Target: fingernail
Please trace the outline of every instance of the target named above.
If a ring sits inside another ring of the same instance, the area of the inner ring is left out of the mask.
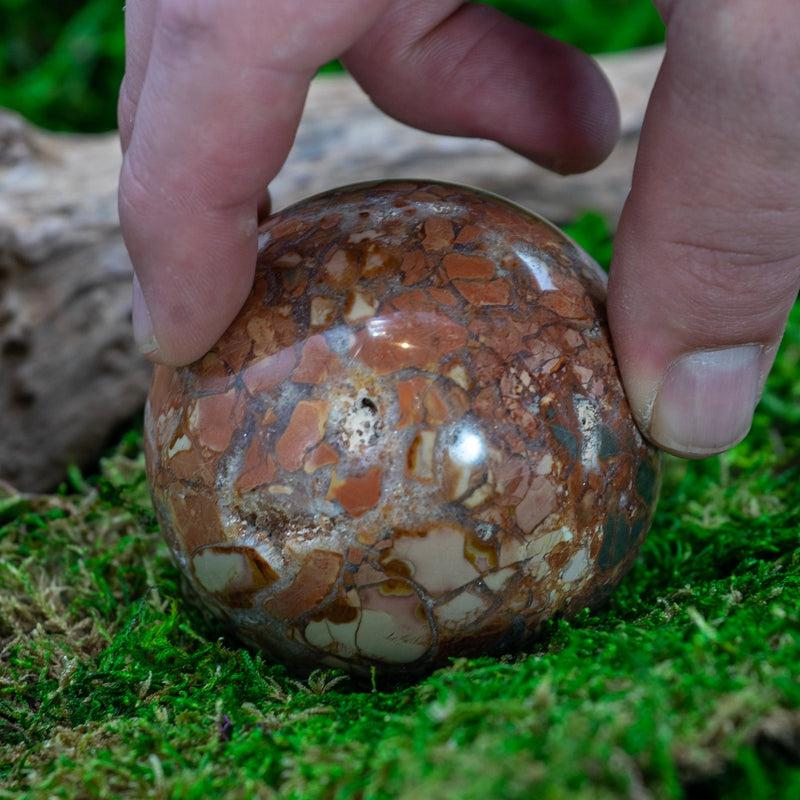
[[[134,274],[132,289],[132,319],[134,338],[137,348],[145,355],[149,355],[155,352],[158,347],[151,318],[138,278]]]
[[[657,393],[649,428],[649,436],[663,448],[683,455],[701,457],[721,452],[742,440],[749,430],[761,383],[761,363],[762,347],[755,345],[746,345],[723,349],[692,352],[676,360],[668,369]]]

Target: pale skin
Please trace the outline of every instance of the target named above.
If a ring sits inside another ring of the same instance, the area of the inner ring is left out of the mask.
[[[137,276],[134,292],[134,328],[139,346],[154,361],[181,366],[205,354],[231,322],[251,288],[256,254],[256,221],[265,204],[265,189],[284,163],[299,122],[309,82],[320,65],[338,56],[380,109],[408,124],[437,133],[490,138],[563,175],[590,169],[610,154],[620,130],[616,101],[603,75],[588,56],[516,23],[491,8],[453,0],[329,0],[309,4],[290,0],[128,0],[126,11],[126,73],[120,95],[119,120],[124,159],[120,182],[120,217]],[[626,392],[641,430],[656,444],[681,456],[702,457],[726,450],[745,436],[800,283],[800,4],[796,0],[656,0],[667,27],[667,54],[648,106],[631,191],[620,221],[609,285],[609,320]]]

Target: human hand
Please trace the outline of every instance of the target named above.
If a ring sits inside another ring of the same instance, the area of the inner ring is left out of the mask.
[[[585,170],[605,159],[618,135],[618,113],[613,94],[600,70],[588,56],[512,21],[490,7],[445,0],[341,0],[304,4],[289,0],[128,0],[126,12],[127,69],[120,96],[119,120],[124,159],[120,182],[120,214],[123,232],[141,287],[135,288],[134,327],[140,345],[152,359],[177,366],[202,356],[226,329],[251,289],[255,265],[257,207],[266,187],[283,164],[295,134],[309,83],[320,64],[339,56],[379,107],[406,123],[435,132],[493,138],[535,160],[565,172]]]
[[[120,127],[125,158],[120,184],[120,216],[142,289],[134,288],[136,337],[154,360],[180,365],[201,356],[225,330],[251,288],[255,258],[257,205],[286,156],[297,126],[309,80],[321,63],[338,55],[379,106],[402,121],[435,132],[492,138],[548,167],[565,173],[585,170],[600,162],[612,148],[619,127],[616,104],[605,80],[588,57],[508,20],[492,9],[441,0],[341,0],[308,18],[289,0],[243,0],[234,7],[212,0],[129,0],[127,15],[128,64],[120,102]],[[621,221],[609,289],[609,315],[626,390],[640,426],[656,444],[683,455],[702,456],[721,451],[744,436],[800,281],[800,203],[796,187],[800,163],[794,139],[800,118],[800,88],[797,84],[799,13],[795,0],[775,0],[766,9],[752,0],[662,0],[658,4],[668,23],[668,53],[647,112],[633,188]]]
[[[615,348],[628,397],[641,429],[661,448],[690,457],[702,457],[727,449],[745,436],[800,285],[800,68],[800,4],[793,0],[660,0],[656,3],[667,24],[667,53],[648,106],[631,190],[617,233],[609,286],[609,315]]]

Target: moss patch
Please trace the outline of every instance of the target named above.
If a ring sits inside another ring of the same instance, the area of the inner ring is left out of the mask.
[[[333,672],[317,672],[301,681],[226,637],[223,631],[181,602],[178,576],[159,537],[146,491],[140,437],[134,431],[101,466],[100,476],[86,481],[75,471],[58,495],[23,498],[0,496],[0,797],[319,798],[423,798],[786,797],[800,797],[800,460],[800,308],[796,310],[748,440],[726,456],[693,463],[669,459],[657,518],[639,561],[606,608],[571,622],[555,622],[535,650],[520,658],[461,660],[414,685],[361,685]]]

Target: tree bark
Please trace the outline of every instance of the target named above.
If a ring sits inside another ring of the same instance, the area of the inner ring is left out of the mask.
[[[32,127],[15,114],[0,110],[0,478],[26,491],[45,491],[61,481],[70,462],[85,466],[97,458],[118,426],[128,423],[144,402],[151,368],[133,347],[130,334],[130,290],[131,266],[120,235],[116,207],[116,183],[121,160],[116,133],[86,136],[47,133]],[[411,129],[381,114],[348,76],[320,78],[312,84],[304,118],[287,164],[270,188],[275,209],[337,185],[385,177],[418,177],[466,183],[500,194],[563,224],[587,208],[602,212],[614,226],[626,196],[646,101],[663,53],[657,48],[600,59],[622,102],[623,138],[607,162],[588,175],[558,177],[491,142],[436,136]]]

